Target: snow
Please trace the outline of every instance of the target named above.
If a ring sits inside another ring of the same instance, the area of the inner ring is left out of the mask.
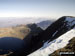
[[[55,36],[58,31],[57,31],[51,36],[54,37]]]
[[[56,50],[64,47],[69,43],[69,39],[70,41],[74,36],[75,38],[75,28],[72,29],[58,38],[49,43],[48,44],[48,40],[43,46],[44,47],[42,47],[38,50],[27,56],[50,56],[48,55],[52,53]]]
[[[66,20],[64,21],[68,21],[67,25],[68,23],[68,26],[73,26],[75,23],[75,18],[73,17],[66,17]]]
[[[75,18],[73,17],[66,17],[66,21],[71,22],[74,20],[75,20]]]

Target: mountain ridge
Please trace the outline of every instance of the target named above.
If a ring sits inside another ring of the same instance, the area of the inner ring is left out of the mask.
[[[43,46],[43,42],[44,44],[48,39],[49,41],[50,42],[55,39],[62,35],[63,34],[64,34],[68,31],[69,31],[75,27],[75,20],[74,16],[73,18],[69,17],[69,18],[66,16],[60,18],[52,24],[42,33],[38,36],[37,37],[37,41],[39,41],[37,45],[33,46],[34,48],[32,48],[32,49],[36,50],[34,49],[36,46],[37,49]],[[39,38],[39,37],[41,37],[40,41]],[[74,21],[73,23],[70,22]],[[55,31],[55,36],[54,34]],[[56,32],[57,30],[57,34]],[[71,18],[71,21],[70,20]],[[54,36],[53,37],[53,35],[54,35]],[[49,37],[50,37],[50,38],[49,39]],[[34,39],[35,39],[35,38],[34,37]],[[35,43],[34,42],[34,44],[35,44]]]

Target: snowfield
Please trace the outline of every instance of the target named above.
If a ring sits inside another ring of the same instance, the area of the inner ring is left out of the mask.
[[[71,40],[74,36],[75,38],[75,27],[66,33],[62,35],[56,39],[50,42],[49,41],[45,42],[43,46],[41,48],[27,56],[48,56],[55,51],[66,46],[69,42],[69,40]],[[70,17],[66,17],[65,21],[67,21],[68,26],[67,24],[68,28],[70,25],[70,27],[74,25],[75,25],[75,18]],[[54,33],[53,37],[55,35]]]

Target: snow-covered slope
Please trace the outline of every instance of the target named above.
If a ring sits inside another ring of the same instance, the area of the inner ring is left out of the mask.
[[[73,28],[73,29],[64,34],[58,38],[54,40],[49,43],[48,44],[48,40],[45,44],[44,42],[43,48],[42,46],[40,49],[29,55],[27,56],[47,56],[52,53],[56,50],[64,47],[69,43],[68,41],[74,37],[75,37],[75,28]]]
[[[65,24],[61,27],[59,28],[62,29],[63,28],[64,30],[63,26],[65,25],[68,29],[68,31],[64,34],[60,36],[56,39],[50,42],[48,41],[46,41],[42,47],[36,51],[29,55],[27,56],[47,56],[52,53],[56,50],[64,47],[68,44],[68,41],[74,37],[75,37],[75,17],[71,17],[67,16],[68,17],[63,17],[64,19],[63,23]],[[54,35],[59,34],[57,33],[59,29],[57,30],[56,31],[52,36],[56,36]]]

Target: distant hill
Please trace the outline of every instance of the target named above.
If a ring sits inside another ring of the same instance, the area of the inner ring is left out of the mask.
[[[44,31],[42,29],[35,24],[28,24],[26,25],[19,25],[12,27],[10,27],[0,28],[0,35],[1,39],[3,37],[14,37],[18,38],[23,39],[28,35],[36,35],[42,31]]]
[[[46,21],[42,21],[38,23],[36,24],[44,30],[54,22],[55,21],[49,20],[44,20]]]
[[[0,17],[0,27],[13,27],[11,26],[22,25],[20,24],[25,25],[29,24],[38,23],[46,20],[50,20],[48,19],[53,20],[52,18],[41,18],[29,17],[24,17],[20,18],[12,17]]]
[[[5,37],[14,37],[22,39],[25,39],[23,38],[29,34],[30,30],[27,26],[23,25],[19,25],[19,26],[12,27],[0,28],[0,38]]]

